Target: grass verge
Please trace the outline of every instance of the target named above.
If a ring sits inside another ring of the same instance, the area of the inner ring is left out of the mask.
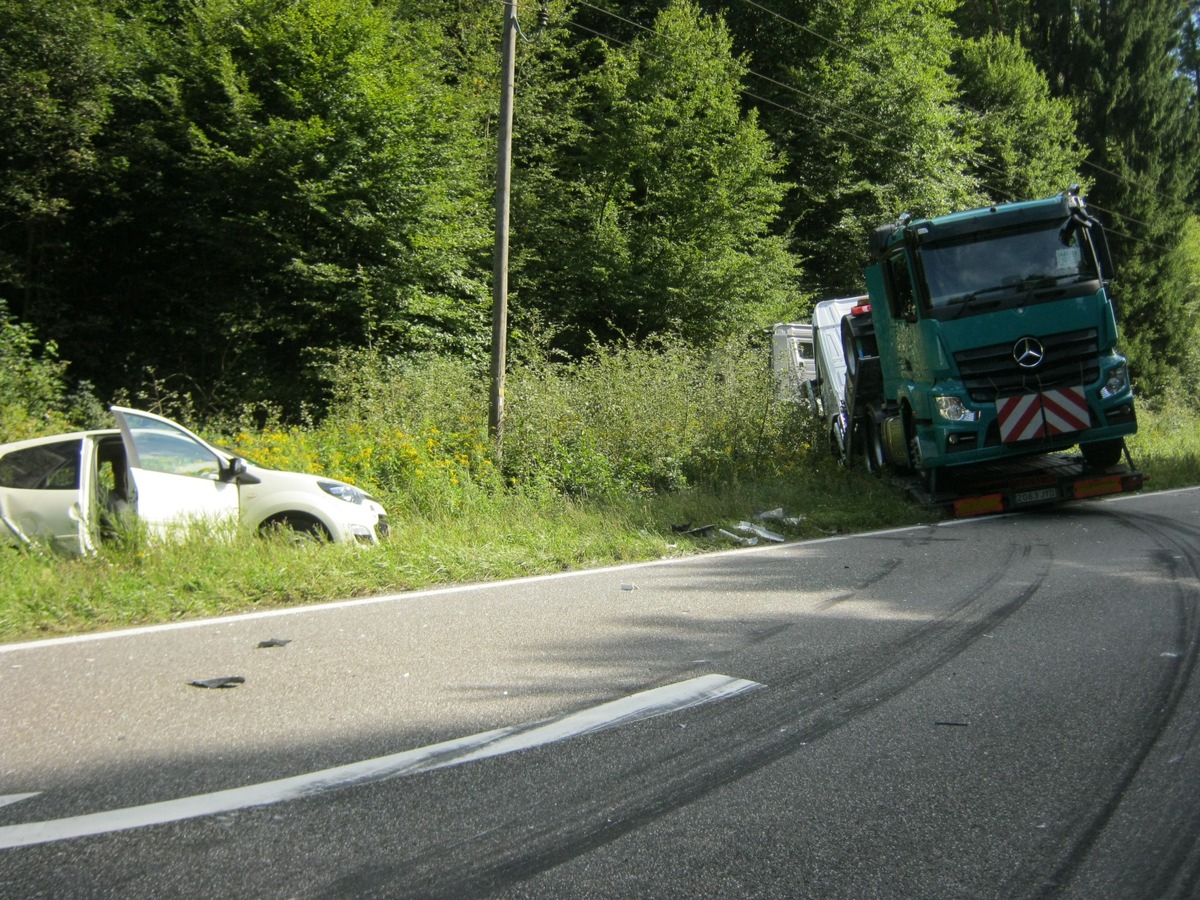
[[[764,511],[781,509],[790,522],[766,521],[761,524],[789,539],[805,539],[934,521],[938,514],[914,506],[895,485],[862,472],[843,470],[822,456],[805,469],[762,480],[735,479],[724,487],[692,487],[663,493],[580,499],[559,493],[459,489],[452,503],[406,504],[402,494],[383,496],[393,516],[393,535],[385,544],[370,548],[304,544],[245,536],[230,542],[199,534],[179,544],[155,545],[142,540],[106,545],[96,557],[73,561],[47,553],[0,552],[0,641],[8,642],[449,585],[511,578],[693,554],[737,546],[718,534],[682,536],[672,526],[718,525],[728,530]],[[1148,490],[1200,484],[1200,428],[1194,415],[1146,411],[1139,434],[1129,442],[1134,460],[1150,478]]]
[[[0,553],[0,641],[15,641],[456,584],[503,579],[692,554],[738,546],[718,533],[681,535],[672,526],[716,525],[736,533],[736,525],[762,511],[780,509],[795,522],[763,521],[763,526],[792,540],[929,520],[931,514],[911,506],[895,488],[864,474],[842,471],[831,465],[803,480],[739,485],[717,490],[689,489],[654,498],[596,501],[483,494],[457,505],[453,512],[396,512],[392,538],[377,547],[298,544],[246,535],[227,542],[200,534],[174,545],[132,541],[123,546],[105,545],[96,557],[75,560],[46,553]]]

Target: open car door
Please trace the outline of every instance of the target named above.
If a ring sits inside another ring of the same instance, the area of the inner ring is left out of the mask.
[[[155,532],[165,535],[185,530],[189,523],[198,521],[227,525],[236,523],[239,510],[239,487],[232,479],[230,461],[209,445],[176,423],[150,413],[112,406],[124,442],[130,475],[131,503],[138,516]]]
[[[92,481],[88,476],[91,444],[86,436],[74,435],[52,442],[41,442],[10,451],[0,459],[0,544],[13,543],[24,546],[46,543],[64,552],[81,555],[90,553],[94,548],[90,523],[93,505],[90,499]]]

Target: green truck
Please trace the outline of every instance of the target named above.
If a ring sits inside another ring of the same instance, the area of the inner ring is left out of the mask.
[[[845,310],[847,301],[828,301],[815,317],[818,381],[844,367],[844,383],[821,394],[837,398],[837,408],[825,401],[832,447],[847,463],[862,461],[871,469],[913,475],[927,498],[953,503],[959,513],[984,512],[1141,488],[1143,478],[1134,467],[1123,439],[1138,429],[1128,364],[1118,350],[1117,316],[1107,288],[1113,270],[1103,230],[1075,189],[1047,199],[990,206],[932,218],[902,218],[870,235],[874,261],[866,270],[867,296],[838,317],[840,342],[828,334],[830,309]]]

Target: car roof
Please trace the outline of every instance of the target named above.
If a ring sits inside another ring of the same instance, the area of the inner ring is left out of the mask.
[[[81,440],[87,437],[97,437],[109,435],[120,435],[119,429],[95,429],[97,430],[81,431],[37,437],[0,445],[0,455],[6,455],[12,451],[73,440]]]

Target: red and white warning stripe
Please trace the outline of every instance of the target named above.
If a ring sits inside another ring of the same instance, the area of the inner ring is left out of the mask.
[[[1069,387],[1050,390],[1043,393],[1032,393],[999,399],[996,404],[1001,440],[1005,443],[1028,440],[1087,429],[1090,423],[1089,411],[1083,389],[1079,387]]]

